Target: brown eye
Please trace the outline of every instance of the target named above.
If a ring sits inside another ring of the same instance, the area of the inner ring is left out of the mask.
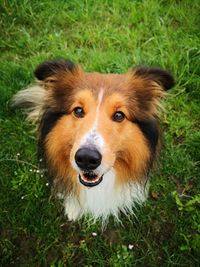
[[[74,108],[73,112],[76,117],[79,118],[83,118],[85,114],[84,110],[82,109],[84,108],[79,107],[75,107],[77,108]]]
[[[113,121],[118,122],[122,122],[124,119],[125,118],[125,114],[123,112],[119,111],[117,112],[115,112],[112,117]]]

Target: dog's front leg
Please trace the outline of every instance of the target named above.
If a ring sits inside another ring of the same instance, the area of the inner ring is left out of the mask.
[[[82,216],[83,212],[83,210],[78,200],[72,196],[68,197],[66,197],[64,201],[65,216],[66,215],[67,215],[69,220],[72,221],[74,221],[78,219]]]

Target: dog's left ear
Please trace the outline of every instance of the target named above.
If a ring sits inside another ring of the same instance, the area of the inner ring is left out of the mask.
[[[145,80],[153,81],[160,85],[166,91],[170,89],[175,85],[175,81],[171,73],[165,70],[158,68],[142,67],[138,67],[134,69],[133,68],[134,74],[135,76],[143,78]]]
[[[158,68],[144,67],[138,67],[128,72],[128,85],[130,89],[129,92],[130,92],[129,101],[132,107],[130,110],[133,110],[135,114],[132,115],[133,119],[135,117],[145,121],[148,117],[157,115],[159,110],[160,104],[160,100],[165,96],[165,92],[174,86],[175,82],[173,76],[167,71]]]

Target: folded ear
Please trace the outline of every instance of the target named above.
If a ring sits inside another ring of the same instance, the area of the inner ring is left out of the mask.
[[[40,83],[35,86],[32,86],[24,90],[19,91],[12,99],[12,106],[18,106],[27,107],[28,118],[33,121],[39,121],[41,116],[44,112],[44,106],[51,107],[51,111],[57,114],[63,114],[64,111],[65,113],[70,105],[71,96],[73,93],[73,89],[76,88],[77,82],[80,79],[81,69],[69,60],[59,59],[61,60],[47,61],[39,65],[36,69],[34,73],[37,79],[41,81]]]
[[[130,71],[128,74],[129,102],[131,105],[130,110],[132,110],[132,117],[134,121],[134,117],[139,120],[144,120],[144,122],[148,118],[157,116],[159,109],[160,105],[160,101],[165,95],[165,91],[173,87],[175,83],[173,76],[167,71],[160,69],[156,68],[144,67],[138,67]]]
[[[59,60],[48,61],[44,62],[37,67],[34,73],[37,79],[43,81],[50,77],[62,72],[66,72],[64,73],[70,72],[74,72],[77,68],[77,67],[72,61],[68,60],[61,59]]]
[[[69,94],[71,90],[75,88],[80,78],[83,73],[81,69],[78,65],[75,65],[72,61],[63,59],[59,59],[59,60],[48,61],[44,62],[37,67],[34,73],[37,79],[41,81],[41,85],[42,85],[44,89],[53,91],[55,97],[66,95],[67,93]]]
[[[172,88],[175,84],[175,81],[171,73],[165,70],[158,68],[153,68],[142,66],[140,67],[138,67],[133,70],[136,77],[137,76],[143,78],[143,79],[153,81],[160,85],[164,90],[168,90]]]

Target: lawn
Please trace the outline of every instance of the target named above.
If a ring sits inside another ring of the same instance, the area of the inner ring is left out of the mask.
[[[160,266],[200,266],[200,75],[200,5],[198,0],[159,0],[114,0],[104,0],[100,1],[90,0],[57,1],[49,0],[0,0],[0,7],[0,106],[0,257],[0,266],[60,266],[137,266],[141,267]],[[48,180],[40,169],[37,157],[37,143],[33,125],[27,122],[22,111],[11,109],[9,102],[13,94],[34,81],[33,71],[38,64],[47,59],[53,59],[59,57],[69,58],[81,64],[86,71],[94,71],[123,73],[133,66],[141,64],[157,66],[170,70],[175,75],[176,85],[170,92],[164,104],[166,110],[162,116],[163,146],[158,166],[151,174],[151,186],[149,198],[145,205],[136,211],[137,217],[121,217],[122,224],[117,224],[111,219],[103,230],[100,223],[94,224],[87,220],[71,223],[64,217],[61,203],[51,196]]]

